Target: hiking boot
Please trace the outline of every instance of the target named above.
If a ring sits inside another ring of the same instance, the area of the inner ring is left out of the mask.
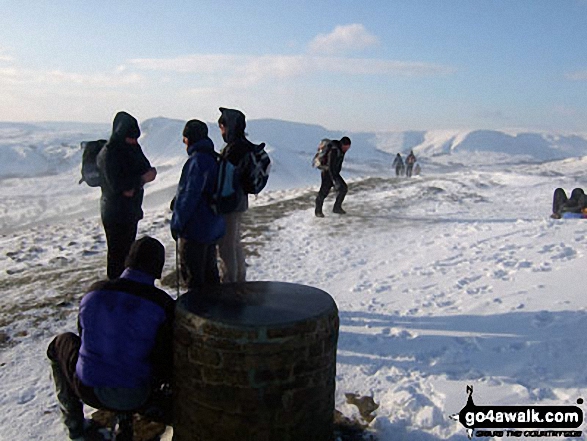
[[[323,210],[316,210],[315,212],[315,216],[320,218],[324,218],[325,217],[322,211]]]
[[[340,214],[346,214],[346,211],[340,207],[336,207],[334,208],[333,209],[333,213]]]

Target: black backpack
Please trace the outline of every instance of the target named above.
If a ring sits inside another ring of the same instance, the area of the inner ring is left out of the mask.
[[[81,142],[81,147],[83,150],[81,174],[82,176],[78,184],[84,182],[91,187],[100,187],[102,182],[101,175],[97,165],[97,156],[107,142],[107,140],[101,139],[94,141],[87,141]]]
[[[243,158],[237,167],[241,170],[241,182],[244,192],[248,194],[257,194],[261,192],[266,185],[269,177],[271,162],[269,156],[265,150],[265,142],[258,145],[249,142],[249,151]]]

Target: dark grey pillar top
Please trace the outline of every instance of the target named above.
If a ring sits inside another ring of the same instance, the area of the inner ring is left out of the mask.
[[[317,288],[294,283],[257,281],[241,283],[224,284],[208,288],[205,294],[195,295],[189,292],[179,297],[178,306],[198,316],[218,322],[238,326],[276,326],[303,321],[321,316],[337,310],[334,300],[328,293]]]

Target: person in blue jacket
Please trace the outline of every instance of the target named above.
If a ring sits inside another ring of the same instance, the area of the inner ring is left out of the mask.
[[[183,141],[186,147],[189,157],[183,167],[173,206],[173,212],[170,226],[172,235],[178,242],[181,276],[191,292],[199,292],[204,285],[220,283],[217,259],[216,243],[225,233],[225,222],[223,216],[215,213],[210,203],[211,198],[214,192],[218,173],[218,162],[213,143],[208,136],[208,126],[203,122],[195,119],[187,122],[183,132]]]
[[[153,237],[144,236],[133,243],[126,260],[126,269],[118,279],[99,282],[92,285],[80,302],[78,321],[79,335],[69,332],[61,334],[54,338],[47,350],[62,416],[70,439],[83,441],[88,425],[84,418],[83,403],[95,408],[119,411],[141,411],[158,407],[168,416],[169,408],[164,409],[163,395],[158,393],[163,385],[169,384],[172,371],[172,332],[175,302],[169,295],[154,286],[155,279],[161,278],[165,257],[165,250],[162,244]],[[119,435],[116,439],[132,439],[132,425],[130,436],[128,431]]]

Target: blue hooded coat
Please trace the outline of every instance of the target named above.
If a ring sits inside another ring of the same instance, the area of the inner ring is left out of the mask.
[[[218,165],[215,155],[213,141],[206,137],[187,147],[189,158],[184,165],[177,190],[171,222],[171,229],[175,236],[204,244],[213,244],[225,234],[225,222],[223,216],[215,214],[210,205],[209,200],[214,191],[218,173]]]

